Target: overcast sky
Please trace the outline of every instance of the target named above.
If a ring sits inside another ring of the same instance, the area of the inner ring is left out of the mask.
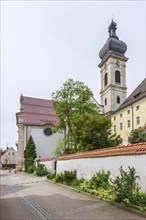
[[[70,78],[83,82],[92,90],[97,101],[100,102],[100,70],[98,67],[100,60],[98,54],[108,37],[108,27],[114,14],[114,20],[117,24],[117,34],[120,40],[124,41],[127,45],[127,51],[125,55],[129,58],[127,65],[127,79],[128,95],[138,86],[145,77],[146,70],[145,61],[145,55],[146,49],[145,40],[146,36],[145,23],[145,1],[66,1],[7,1],[1,0],[1,142],[0,147],[15,147],[15,142],[18,139],[15,113],[19,111],[20,105],[19,100],[21,93],[25,96],[47,99],[51,99],[51,94],[60,88],[64,82]]]

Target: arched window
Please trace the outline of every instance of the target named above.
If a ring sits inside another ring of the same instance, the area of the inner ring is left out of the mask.
[[[118,95],[117,99],[117,103],[120,103],[120,97]]]
[[[105,87],[108,83],[108,77],[107,73],[105,73],[104,80],[104,85]]]
[[[117,69],[117,71],[115,71],[115,83],[116,83],[120,84],[121,82],[120,73]]]
[[[107,105],[107,98],[105,98],[105,105]]]

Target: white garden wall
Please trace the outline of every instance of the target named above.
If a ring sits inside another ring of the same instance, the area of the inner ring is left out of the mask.
[[[41,161],[40,159],[39,164],[44,164],[47,170],[49,170],[53,175],[55,172],[55,164],[56,160],[54,159],[50,160],[46,161],[48,160],[44,161]]]
[[[137,175],[141,176],[140,177],[140,181],[139,179],[138,182],[142,190],[142,191],[146,192],[146,154],[131,154],[129,155],[122,155],[108,156],[102,157],[84,158],[72,159],[74,158],[66,159],[61,159],[61,156],[60,158],[57,162],[57,174],[58,174],[67,170],[69,171],[77,169],[77,178],[82,178],[89,179],[97,172],[102,170],[109,171],[110,171],[111,175],[111,179],[119,175],[119,169],[121,165],[125,171],[126,170],[128,169],[128,166],[133,167],[135,168]]]

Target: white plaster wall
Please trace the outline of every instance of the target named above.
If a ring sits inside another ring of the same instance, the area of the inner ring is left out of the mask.
[[[56,172],[55,171],[55,159],[51,161],[41,161],[38,163],[43,164],[44,164],[47,170],[48,170],[52,173]]]
[[[57,161],[57,174],[58,174],[65,171],[66,170],[70,171],[76,169],[77,171],[77,178],[82,178],[89,179],[97,172],[102,170],[109,171],[110,171],[111,175],[111,178],[114,178],[119,175],[119,170],[120,166],[122,166],[124,170],[128,170],[128,166],[136,168],[136,172],[139,177],[140,175],[140,180],[138,180],[138,182],[143,191],[146,192],[146,155],[142,154],[144,155],[133,155],[111,156],[107,157],[89,158],[76,159],[68,160],[61,160]]]
[[[63,137],[63,134],[57,133],[53,134],[49,136],[46,136],[43,131],[43,128],[33,127],[29,127],[29,131],[28,131],[30,135],[32,135],[33,138],[35,143],[37,153],[37,157],[40,156],[41,156],[41,158],[49,157],[53,157],[53,152],[54,150],[57,146],[59,138]]]

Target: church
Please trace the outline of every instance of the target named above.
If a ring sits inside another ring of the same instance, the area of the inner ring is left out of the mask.
[[[58,143],[58,142],[63,135],[62,133],[53,133],[52,131],[54,126],[57,125],[58,120],[54,111],[52,103],[50,100],[34,98],[32,97],[28,97],[21,95],[20,100],[20,111],[16,113],[16,122],[18,129],[18,134],[17,155],[17,167],[23,167],[24,161],[24,152],[27,141],[30,136],[32,136],[36,147],[37,156],[37,160],[38,159],[49,157],[53,157],[53,152],[56,147],[57,147]]]
[[[141,83],[131,94],[127,99],[126,71],[126,63],[128,59],[125,55],[127,49],[127,45],[123,41],[119,40],[119,38],[116,34],[117,24],[112,20],[108,28],[109,36],[105,44],[100,51],[99,54],[101,61],[98,66],[100,68],[101,80],[100,103],[98,106],[100,112],[103,116],[107,116],[111,117],[112,123],[112,131],[121,137],[123,146],[128,144],[128,137],[131,130],[141,127],[144,127],[146,124],[146,78]],[[20,101],[20,111],[16,115],[16,122],[18,129],[18,141],[17,162],[17,166],[23,166],[24,158],[23,160],[25,146],[30,135],[33,137],[36,146],[37,154],[38,158],[53,157],[53,150],[57,147],[58,139],[63,138],[63,134],[57,133],[53,134],[52,131],[53,127],[57,124],[57,118],[51,102],[50,100],[40,99],[30,97],[26,97],[21,94]]]
[[[129,96],[127,99],[126,71],[126,63],[128,59],[125,55],[127,48],[126,44],[117,37],[116,33],[117,25],[112,19],[112,21],[108,28],[109,36],[105,44],[102,48],[99,53],[99,57],[101,58],[101,63],[97,66],[100,68],[101,80],[101,87],[100,96],[103,114],[111,117],[112,123],[112,131],[117,134],[121,136],[123,146],[128,144],[128,138],[131,131],[140,127],[146,126],[146,77]]]

